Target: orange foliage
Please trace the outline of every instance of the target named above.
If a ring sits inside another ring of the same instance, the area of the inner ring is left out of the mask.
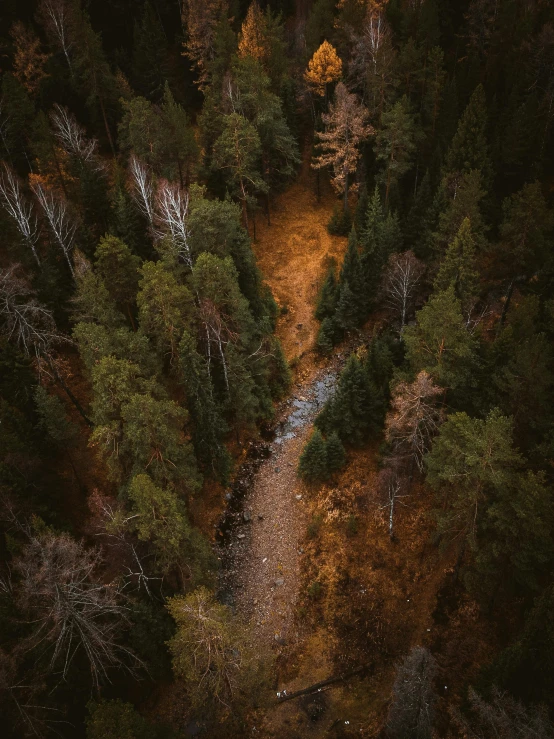
[[[14,75],[30,94],[35,94],[38,90],[43,79],[49,75],[43,70],[50,56],[40,51],[40,40],[32,30],[28,29],[20,22],[16,22],[11,29],[11,35],[15,45],[14,62]]]
[[[309,62],[307,71],[304,76],[307,83],[318,96],[324,96],[327,85],[339,79],[342,73],[342,62],[335,49],[329,42],[324,41],[316,51]]]
[[[268,52],[265,34],[265,19],[257,1],[254,0],[249,7],[246,17],[242,25],[238,47],[238,52],[240,57],[250,56],[261,62],[263,62],[267,56]]]

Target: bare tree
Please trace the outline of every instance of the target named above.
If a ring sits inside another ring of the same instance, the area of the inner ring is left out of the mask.
[[[147,166],[143,163],[133,154],[130,159],[129,165],[129,169],[131,176],[133,197],[140,211],[147,220],[152,231],[154,228],[154,188],[152,176]]]
[[[547,709],[543,707],[525,707],[506,693],[501,692],[493,686],[491,702],[485,702],[471,687],[468,692],[471,709],[471,716],[462,716],[459,710],[453,709],[451,713],[455,724],[464,739],[550,739],[554,734],[554,727],[549,719]]]
[[[402,334],[405,326],[407,317],[414,304],[417,287],[425,271],[425,265],[417,259],[411,250],[400,254],[395,253],[390,256],[384,278],[384,290],[387,302],[400,320],[400,334]]]
[[[64,340],[63,336],[57,332],[52,312],[36,300],[33,291],[24,277],[18,273],[21,269],[21,265],[15,264],[4,270],[0,270],[0,332],[9,340],[14,342],[27,354],[34,353],[38,354],[48,352],[52,345]]]
[[[50,119],[54,128],[54,133],[60,144],[67,154],[74,157],[82,163],[86,162],[93,165],[97,168],[102,168],[98,158],[98,143],[96,139],[87,138],[84,128],[78,123],[73,114],[70,113],[67,108],[55,104],[50,114]]]
[[[61,197],[57,197],[51,189],[46,189],[39,182],[33,186],[33,190],[44,212],[47,221],[55,241],[62,251],[65,257],[73,278],[75,274],[71,256],[75,243],[75,235],[77,227],[76,221],[70,217],[67,201]]]
[[[32,632],[26,643],[26,648],[44,656],[49,653],[49,670],[59,669],[64,679],[67,675],[69,667],[79,651],[84,652],[89,663],[92,679],[95,686],[107,677],[108,668],[127,664],[136,659],[129,650],[118,643],[117,636],[126,617],[126,610],[120,603],[120,587],[114,582],[103,584],[96,578],[101,562],[100,549],[87,548],[64,533],[38,536],[31,530],[28,543],[22,555],[16,560],[15,569],[21,580],[15,590],[15,601],[32,624]]]
[[[429,447],[431,439],[437,431],[444,418],[444,410],[438,406],[438,398],[444,393],[444,389],[434,384],[430,375],[423,369],[417,376],[413,383],[401,382],[394,389],[391,404],[391,409],[387,414],[385,425],[387,441],[392,442],[398,454],[404,455],[416,463],[419,469],[423,470],[423,458]]]
[[[187,222],[189,203],[189,195],[182,190],[178,184],[162,180],[159,184],[156,196],[156,205],[155,218],[159,231],[159,236],[166,235],[170,236],[178,255],[191,270],[193,262],[189,244],[189,232]]]
[[[410,653],[398,667],[394,684],[392,702],[389,709],[387,724],[388,735],[393,739],[431,739],[433,727],[434,713],[434,706],[436,699],[433,687],[433,683],[437,673],[436,661],[428,650],[419,646],[413,648]]]
[[[400,503],[403,498],[408,497],[403,493],[404,487],[404,481],[400,469],[399,461],[395,459],[391,460],[387,460],[388,464],[380,471],[378,479],[378,489],[384,502],[380,509],[388,509],[388,521],[389,537],[392,539],[394,535],[394,515],[396,506]]]
[[[66,0],[41,0],[38,11],[38,16],[42,23],[49,38],[63,53],[67,62],[71,75],[73,75],[73,69],[70,54],[73,44],[70,39],[70,14]]]
[[[7,212],[14,222],[25,244],[30,248],[39,268],[41,264],[36,247],[39,235],[38,223],[32,203],[25,198],[22,192],[19,180],[8,166],[4,165],[3,171],[0,177],[0,201]]]

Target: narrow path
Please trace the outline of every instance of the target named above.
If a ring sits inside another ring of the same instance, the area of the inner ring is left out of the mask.
[[[269,456],[259,466],[249,485],[239,518],[227,542],[223,589],[229,593],[239,612],[251,622],[253,632],[262,645],[283,645],[297,640],[293,628],[298,591],[302,541],[306,531],[305,490],[296,473],[299,458],[316,414],[334,387],[335,371],[325,367],[311,350],[319,327],[314,318],[315,301],[322,278],[331,259],[341,260],[347,239],[330,237],[326,227],[336,199],[328,189],[318,202],[309,169],[305,167],[298,181],[272,205],[271,225],[257,223],[257,240],[254,247],[259,266],[280,307],[287,307],[278,322],[277,332],[289,360],[295,358],[296,382],[287,401],[279,408],[277,434],[266,452]]]

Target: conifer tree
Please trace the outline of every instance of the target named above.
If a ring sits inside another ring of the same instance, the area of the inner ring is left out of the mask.
[[[319,351],[323,354],[327,354],[331,352],[335,343],[341,338],[341,330],[334,316],[326,316],[323,320],[319,329],[316,340],[316,344]]]
[[[438,215],[434,232],[431,236],[432,247],[438,255],[442,254],[455,237],[465,217],[470,220],[473,237],[477,251],[483,251],[487,245],[486,235],[487,228],[483,220],[481,209],[485,193],[482,187],[482,178],[479,170],[474,170],[460,176],[454,184],[443,182],[436,195],[435,211]]]
[[[161,110],[161,115],[163,130],[163,145],[164,173],[171,179],[178,177],[181,187],[188,187],[193,168],[198,158],[199,152],[194,133],[187,114],[183,107],[175,101],[167,81],[164,86]]]
[[[304,76],[306,82],[316,95],[327,98],[330,85],[340,79],[342,72],[342,62],[335,49],[326,39],[314,53],[308,64],[308,68]]]
[[[446,290],[431,296],[427,304],[416,315],[416,325],[407,327],[403,335],[407,351],[407,358],[413,371],[425,370],[442,386],[453,389],[464,387],[470,380],[475,360],[476,341],[468,331],[462,313],[460,301],[456,297],[453,285]]]
[[[139,269],[141,262],[140,258],[133,254],[127,245],[120,239],[114,236],[105,236],[100,241],[95,253],[96,271],[106,287],[111,298],[118,307],[128,315],[132,325],[134,324],[133,309],[137,293],[139,278]]]
[[[346,253],[344,258],[339,277],[339,289],[336,315],[338,323],[345,329],[353,328],[362,323],[366,316],[367,297],[366,288],[358,246],[356,231],[352,228],[350,234]]]
[[[244,224],[248,229],[248,209],[255,203],[254,198],[255,194],[267,191],[267,186],[260,173],[259,164],[261,153],[261,143],[259,135],[255,127],[244,116],[237,113],[233,113],[224,117],[223,131],[214,146],[213,159],[214,166],[222,170],[225,178],[233,194],[238,198],[242,205]]]
[[[404,97],[381,116],[381,126],[376,136],[374,147],[377,161],[383,163],[384,169],[378,176],[378,180],[384,187],[385,191],[384,210],[388,210],[390,198],[391,188],[395,188],[401,179],[411,169],[413,156],[416,146],[416,134],[414,121],[409,109],[408,98]]]
[[[330,474],[338,471],[343,468],[346,462],[346,456],[344,447],[337,433],[333,432],[329,436],[325,443],[326,447],[327,468]]]
[[[483,87],[480,83],[475,89],[467,106],[459,121],[458,126],[446,158],[445,168],[446,172],[456,175],[467,174],[473,170],[479,170],[486,185],[490,184],[492,173],[492,165],[490,161],[486,130],[487,126],[487,106],[485,92]]]
[[[335,265],[331,264],[329,268],[325,279],[320,289],[318,296],[315,316],[318,321],[322,321],[326,318],[334,315],[336,307],[338,294],[338,287],[335,270]]]
[[[133,527],[137,534],[139,540],[152,542],[161,571],[166,571],[173,565],[179,565],[179,560],[184,554],[182,550],[184,542],[190,535],[190,527],[187,520],[184,504],[169,488],[164,489],[156,485],[148,474],[141,473],[132,478],[129,487],[129,496],[133,518]]]
[[[438,292],[443,291],[453,285],[455,294],[460,301],[464,316],[469,316],[477,300],[479,293],[479,277],[475,264],[475,246],[469,218],[465,218],[460,227],[456,236],[448,248],[440,266],[434,282],[434,289]]]
[[[223,443],[223,438],[226,431],[226,425],[223,419],[205,358],[198,353],[193,337],[185,330],[180,345],[180,365],[182,382],[187,394],[187,403],[193,424],[193,441],[196,454],[200,462],[210,466],[215,476],[225,482],[229,474],[231,459]]]
[[[340,81],[336,86],[334,102],[329,107],[329,113],[321,115],[327,130],[315,132],[319,141],[318,147],[323,152],[313,160],[312,166],[317,169],[328,166],[332,166],[333,174],[332,183],[337,192],[343,194],[344,211],[348,209],[349,178],[356,170],[361,155],[359,148],[362,142],[373,133],[373,129],[368,123],[368,113],[364,106],[359,103],[355,95],[349,93],[345,85]]]
[[[505,199],[502,206],[503,218],[500,228],[502,247],[498,256],[506,261],[510,274],[515,276],[523,271],[533,271],[543,266],[547,258],[548,234],[552,231],[554,220],[551,209],[547,205],[539,182],[527,183],[520,191]]]
[[[353,354],[349,359],[340,376],[338,386],[334,396],[328,401],[316,419],[315,425],[324,433],[329,435],[335,430],[343,442],[354,445],[359,445],[365,442],[368,438],[381,430],[384,416],[384,404],[382,394],[369,379],[360,360]]]
[[[148,98],[157,102],[162,96],[164,85],[169,75],[169,71],[166,56],[167,40],[159,18],[150,2],[146,2],[143,7],[142,16],[139,21],[135,21],[133,37],[133,57],[132,74],[135,88]]]
[[[299,460],[298,473],[302,478],[310,482],[320,481],[326,479],[329,473],[327,461],[327,449],[325,441],[320,431],[316,428],[312,434],[305,447]]]

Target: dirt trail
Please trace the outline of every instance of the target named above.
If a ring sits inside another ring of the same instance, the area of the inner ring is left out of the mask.
[[[226,578],[239,612],[251,620],[254,634],[267,646],[296,640],[292,628],[298,591],[302,540],[307,527],[303,485],[297,478],[296,471],[302,448],[311,431],[311,422],[324,400],[330,372],[320,366],[311,349],[319,326],[313,316],[317,291],[330,258],[341,260],[346,239],[330,237],[326,226],[336,200],[329,190],[317,201],[310,173],[305,168],[299,180],[272,204],[271,225],[257,223],[257,240],[254,247],[259,266],[279,305],[289,310],[279,318],[277,331],[289,360],[297,356],[296,379],[289,398],[279,409],[278,421],[285,423],[292,413],[293,417],[271,444],[271,454],[259,467],[244,501],[247,520],[234,530],[230,544],[232,565]]]
[[[253,246],[259,266],[280,307],[286,307],[289,311],[279,319],[277,331],[289,360],[301,355],[312,347],[317,334],[318,324],[314,317],[315,298],[330,259],[335,258],[340,264],[347,239],[329,236],[326,225],[332,213],[336,198],[327,186],[322,188],[322,195],[319,203],[316,197],[312,174],[305,165],[297,182],[272,203],[271,226],[267,225],[266,219],[259,216],[256,231],[257,239]]]

